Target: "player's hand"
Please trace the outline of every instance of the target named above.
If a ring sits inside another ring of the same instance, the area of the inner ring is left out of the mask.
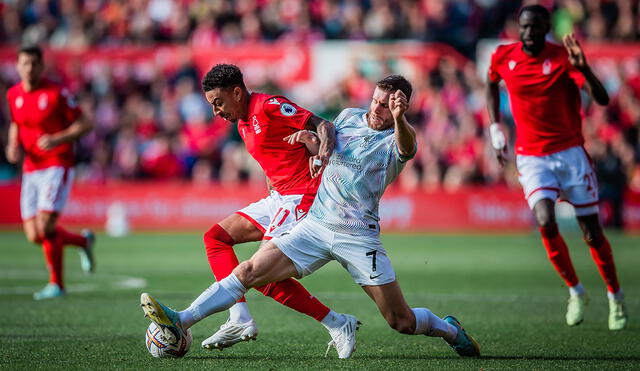
[[[283,140],[287,142],[292,145],[296,143],[310,144],[314,144],[318,142],[318,137],[312,132],[308,130],[301,130],[297,132],[283,138]]]
[[[59,144],[52,136],[48,134],[43,134],[38,140],[37,144],[40,149],[45,150],[49,150],[55,147]]]
[[[494,149],[494,150],[496,154],[496,158],[501,168],[504,168],[508,161],[508,150],[506,146],[501,149]]]
[[[21,151],[19,146],[15,146],[9,145],[6,149],[6,153],[7,161],[12,164],[17,164],[21,156]]]
[[[389,98],[389,102],[388,106],[391,111],[394,118],[396,120],[400,119],[408,109],[408,103],[407,98],[401,90],[397,90],[396,92],[391,94]]]
[[[328,162],[328,158],[325,156],[318,155],[314,155],[309,158],[309,164],[311,176],[313,178],[317,178],[315,177],[319,176],[326,166]]]
[[[575,67],[579,69],[583,69],[587,67],[586,58],[582,49],[579,43],[573,34],[568,34],[563,37],[563,43],[569,55],[568,58],[571,64]]]

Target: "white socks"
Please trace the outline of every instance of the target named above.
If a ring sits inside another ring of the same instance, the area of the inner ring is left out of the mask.
[[[457,328],[433,314],[429,309],[423,308],[412,308],[416,319],[416,326],[414,334],[422,334],[433,337],[441,337],[449,343],[454,342],[457,336]]]
[[[245,302],[238,302],[232,306],[229,310],[229,318],[231,322],[240,323],[245,323],[253,319],[249,310],[248,304]]]
[[[585,290],[583,285],[581,284],[583,283],[578,283],[578,284],[572,287],[569,287],[569,291],[571,296],[580,296],[585,295]]]
[[[607,295],[608,299],[617,301],[619,302],[624,300],[624,293],[621,287],[616,293],[607,292]]]
[[[586,292],[583,285],[579,283],[573,287],[569,287],[569,291],[571,296],[585,295]],[[612,293],[607,291],[607,296],[609,300],[623,301],[624,299],[624,293],[621,287],[616,293]]]
[[[346,320],[343,314],[337,313],[332,310],[330,310],[330,312],[319,322],[328,330],[335,329],[341,327],[345,322]]]
[[[186,309],[179,313],[180,320],[184,328],[186,329],[203,319],[212,314],[228,309],[248,291],[233,273],[220,281],[215,283],[208,288]]]

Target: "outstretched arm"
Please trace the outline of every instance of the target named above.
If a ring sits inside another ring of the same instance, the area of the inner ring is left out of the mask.
[[[395,139],[398,149],[399,154],[404,157],[410,157],[414,155],[416,150],[416,133],[412,126],[408,122],[404,114],[408,108],[408,102],[406,96],[401,90],[398,90],[389,96],[389,109],[391,110],[394,120],[394,131]]]
[[[500,166],[504,166],[507,161],[507,150],[506,139],[502,130],[499,124],[500,118],[500,101],[499,84],[488,79],[486,87],[486,100],[490,119],[492,123],[490,126],[490,135],[495,154]]]
[[[568,34],[563,37],[563,43],[569,55],[569,60],[571,64],[583,74],[586,80],[586,88],[592,98],[599,104],[603,106],[609,104],[609,97],[606,90],[600,81],[595,75],[588,64],[584,53],[579,43],[575,38],[573,34]]]
[[[296,143],[300,143],[304,144],[311,155],[316,155],[319,153],[320,143],[317,134],[312,131],[308,130],[300,130],[282,139],[292,145]]]
[[[317,154],[310,158],[310,162],[311,176],[315,178],[319,175],[322,170],[327,164],[329,158],[333,152],[335,145],[335,128],[333,123],[314,115],[307,121],[306,129],[316,132],[320,142]]]

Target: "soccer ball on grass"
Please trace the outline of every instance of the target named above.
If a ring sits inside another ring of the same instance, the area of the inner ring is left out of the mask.
[[[146,331],[145,338],[145,343],[148,350],[151,355],[156,358],[176,358],[183,357],[188,351],[192,343],[192,334],[190,329],[187,330],[185,336],[179,336],[176,333],[177,340],[175,343],[171,343],[166,340],[162,332],[154,322],[151,322]]]

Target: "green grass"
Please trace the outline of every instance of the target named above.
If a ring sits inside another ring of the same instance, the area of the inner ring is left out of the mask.
[[[640,237],[609,233],[631,316],[630,328],[616,333],[607,330],[607,305],[604,286],[586,248],[577,235],[566,233],[577,271],[592,297],[584,324],[571,329],[564,324],[566,290],[548,262],[536,235],[387,235],[382,237],[410,305],[427,307],[440,316],[455,314],[482,345],[483,359],[461,359],[439,339],[397,334],[386,325],[373,303],[338,264],[333,262],[301,282],[313,293],[336,311],[352,313],[364,323],[358,335],[358,349],[351,360],[338,360],[334,350],[327,359],[323,357],[329,336],[320,324],[253,292],[247,297],[260,329],[259,341],[240,344],[224,351],[206,351],[198,345],[226,319],[225,313],[215,315],[192,328],[195,343],[185,358],[176,360],[152,359],[144,347],[144,331],[148,323],[138,306],[139,292],[148,291],[164,302],[178,309],[186,307],[212,280],[199,235],[175,234],[137,234],[120,240],[99,236],[97,249],[98,273],[91,278],[81,275],[77,254],[70,248],[66,250],[65,263],[69,295],[64,299],[45,302],[34,302],[30,294],[45,284],[46,276],[40,249],[29,245],[20,233],[1,232],[0,240],[0,368],[9,369],[254,369],[487,369],[640,369],[640,323],[636,319],[640,309]],[[118,286],[132,277],[146,279],[147,287],[130,289]],[[249,257],[258,245],[247,244],[236,247],[241,259]]]

